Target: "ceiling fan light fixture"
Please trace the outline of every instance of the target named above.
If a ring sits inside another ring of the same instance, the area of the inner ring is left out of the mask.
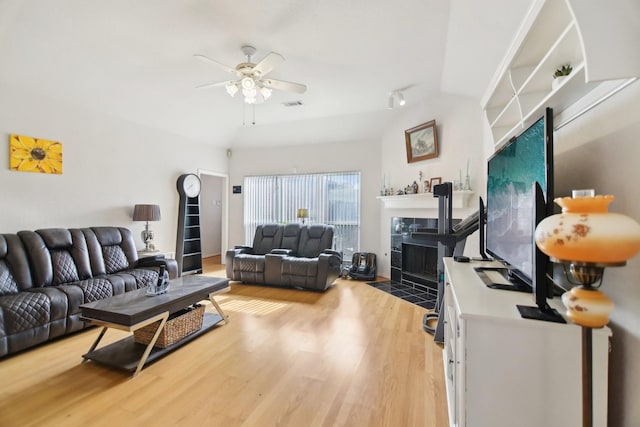
[[[265,87],[263,87],[259,89],[264,99],[266,100],[270,97],[272,93],[272,89]]]
[[[238,87],[236,83],[227,83],[229,84],[225,85],[225,88],[228,94],[232,97],[236,96],[235,95],[238,91]]]
[[[256,84],[253,78],[248,76],[247,76],[243,78],[242,77],[241,84],[244,90],[245,89],[254,89],[256,85]]]
[[[243,88],[242,92],[245,97],[250,98],[255,98],[257,91],[255,88]]]

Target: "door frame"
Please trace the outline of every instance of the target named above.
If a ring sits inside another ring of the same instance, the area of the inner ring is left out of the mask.
[[[198,176],[207,175],[217,177],[222,179],[222,201],[223,203],[221,215],[221,263],[225,265],[225,255],[228,249],[229,230],[228,229],[229,201],[229,175],[227,174],[201,169],[197,169]]]

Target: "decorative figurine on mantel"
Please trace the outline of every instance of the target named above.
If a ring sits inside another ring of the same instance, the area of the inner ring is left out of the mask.
[[[469,159],[467,162],[467,172],[465,182],[463,189],[465,191],[471,191],[470,183],[469,166]]]
[[[419,191],[419,186],[416,181],[413,181],[412,188],[412,192],[413,194],[417,194]]]

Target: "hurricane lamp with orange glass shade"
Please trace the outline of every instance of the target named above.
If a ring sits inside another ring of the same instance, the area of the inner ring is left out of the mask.
[[[553,200],[562,208],[562,213],[550,216],[541,221],[535,230],[535,240],[539,249],[550,257],[552,262],[568,265],[568,279],[579,286],[574,287],[562,296],[563,303],[567,309],[566,315],[575,323],[582,327],[582,378],[583,426],[593,426],[592,353],[592,328],[601,328],[609,323],[609,315],[613,310],[614,304],[599,288],[602,282],[604,268],[622,266],[640,251],[640,225],[633,219],[621,214],[608,212],[608,206],[616,198],[610,195],[596,196],[590,190],[583,196],[566,197]]]

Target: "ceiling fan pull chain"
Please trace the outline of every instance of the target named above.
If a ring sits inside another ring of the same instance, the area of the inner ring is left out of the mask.
[[[257,124],[255,122],[255,104],[252,104],[253,112],[253,119],[252,123],[253,125]]]

